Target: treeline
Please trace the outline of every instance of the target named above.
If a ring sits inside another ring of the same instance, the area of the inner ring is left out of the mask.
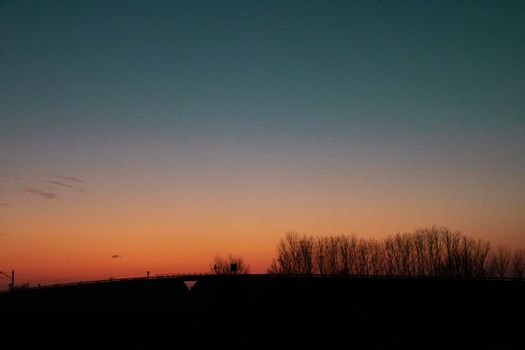
[[[461,278],[485,278],[489,277],[510,278],[523,278],[525,274],[525,249],[513,250],[503,246],[493,247],[490,242],[479,239],[474,239],[459,232],[452,232],[445,228],[432,227],[420,229],[410,233],[398,234],[382,240],[358,238],[354,236],[344,235],[317,237],[289,233],[277,244],[277,255],[267,272],[277,274],[363,275],[388,276],[411,276]]]

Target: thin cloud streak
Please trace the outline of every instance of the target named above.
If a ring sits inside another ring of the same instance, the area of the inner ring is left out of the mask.
[[[85,192],[85,190],[76,187],[59,181],[43,180],[41,182],[54,185],[65,187],[69,189],[75,190],[81,192]]]
[[[84,180],[77,177],[71,176],[64,176],[44,170],[37,169],[34,171],[38,174],[42,176],[53,177],[61,179],[65,181],[71,181],[84,184],[85,182]]]
[[[46,192],[38,189],[30,188],[26,188],[23,190],[27,193],[29,193],[40,197],[43,199],[51,200],[60,198],[55,194],[50,192]]]
[[[74,181],[80,183],[85,183],[85,181],[81,179],[75,177],[67,176],[69,177],[64,177],[64,179]]]

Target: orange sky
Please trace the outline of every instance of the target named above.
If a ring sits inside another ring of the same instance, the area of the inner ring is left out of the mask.
[[[449,194],[440,196],[438,188],[414,186],[412,191],[401,190],[401,180],[370,176],[367,187],[361,187],[358,180],[336,178],[331,182],[319,182],[316,175],[286,180],[277,173],[273,178],[261,178],[255,187],[253,178],[244,181],[233,174],[232,184],[218,175],[217,183],[200,182],[198,176],[185,185],[193,191],[182,190],[175,180],[146,181],[144,176],[123,178],[119,181],[93,178],[80,185],[86,192],[49,186],[58,195],[57,199],[47,199],[19,190],[10,196],[11,204],[0,209],[0,260],[3,270],[10,271],[13,267],[18,273],[16,282],[43,283],[144,275],[147,270],[157,274],[207,271],[215,254],[235,254],[243,256],[252,266],[252,272],[264,272],[272,259],[277,241],[287,231],[311,234],[353,233],[367,237],[381,237],[398,232],[406,232],[421,226],[444,225],[474,236],[513,246],[525,246],[522,229],[525,223],[520,214],[520,203],[510,206],[508,200],[494,196],[488,202]],[[15,188],[24,188],[55,176],[29,172],[23,179],[6,181]],[[227,187],[234,183],[238,191]],[[6,285],[8,279],[2,278],[2,286]],[[479,195],[488,198],[490,191]],[[114,259],[116,253],[122,257]]]

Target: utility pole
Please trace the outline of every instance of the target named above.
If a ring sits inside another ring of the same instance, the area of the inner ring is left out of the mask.
[[[8,274],[1,271],[0,270],[0,275],[3,275],[11,279],[11,282],[9,286],[12,291],[14,290],[14,270],[12,270],[11,275]]]

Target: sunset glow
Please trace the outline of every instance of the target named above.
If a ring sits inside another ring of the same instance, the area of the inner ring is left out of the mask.
[[[275,244],[288,231],[316,235],[345,233],[377,238],[438,224],[498,244],[525,248],[525,98],[524,2],[510,1],[500,7],[464,2],[419,2],[389,10],[386,2],[305,2],[299,9],[296,2],[171,2],[102,2],[5,1],[0,5],[0,272],[17,271],[17,283],[43,284],[107,278],[208,271],[215,255],[240,254],[256,274],[265,272],[275,254]],[[8,278],[1,277],[0,290],[7,290]]]

